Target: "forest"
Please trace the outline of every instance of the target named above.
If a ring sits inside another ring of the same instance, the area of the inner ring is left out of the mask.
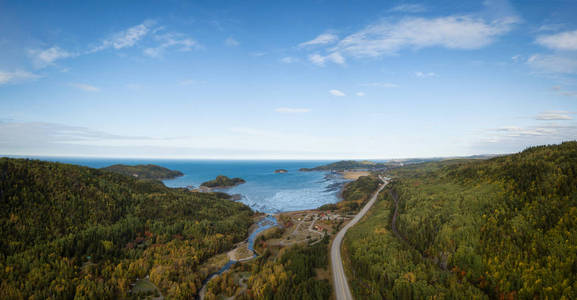
[[[159,180],[176,178],[185,175],[181,172],[176,170],[171,170],[167,168],[160,166],[151,164],[141,165],[130,165],[116,164],[106,167],[100,169],[104,170],[117,173],[142,179],[150,179]]]
[[[108,299],[131,298],[130,289],[135,279],[147,277],[170,299],[189,299],[196,294],[206,276],[215,271],[205,264],[208,258],[231,248],[237,242],[243,240],[252,221],[252,211],[245,205],[231,201],[223,194],[189,192],[185,189],[172,189],[155,180],[141,180],[111,172],[72,165],[33,160],[0,158],[0,295],[0,299]]]
[[[273,247],[265,247],[259,257],[254,261],[244,264],[237,264],[233,270],[215,278],[209,284],[205,300],[219,299],[216,295],[230,297],[236,294],[236,299],[257,299],[261,300],[270,299],[287,300],[314,299],[321,300],[330,298],[332,292],[328,274],[328,246],[329,240],[328,236],[314,245],[301,244],[283,248]],[[240,285],[233,279],[240,274],[246,274],[243,290]],[[267,238],[262,238],[258,243],[266,243]]]
[[[357,180],[347,183],[344,187],[341,193],[341,201],[333,204],[326,204],[318,208],[320,210],[337,210],[346,213],[355,213],[363,207],[370,197],[377,189],[381,183],[381,181],[375,174],[370,176],[360,176]]]
[[[345,250],[349,258],[346,264],[350,272],[351,286],[356,297],[365,299],[406,298],[576,299],[577,294],[577,142],[566,142],[559,145],[532,147],[520,153],[483,160],[448,160],[408,166],[389,171],[394,181],[380,195],[379,200],[364,221],[352,228],[345,238]]]
[[[222,175],[218,175],[214,180],[207,181],[202,183],[201,186],[202,186],[210,188],[219,188],[230,187],[238,185],[247,182],[243,179],[239,178],[230,178],[226,176]]]

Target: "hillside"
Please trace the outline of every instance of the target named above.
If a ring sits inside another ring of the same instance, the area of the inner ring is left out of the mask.
[[[340,161],[324,165],[311,168],[302,168],[298,170],[301,171],[339,171],[359,169],[373,170],[380,169],[385,169],[388,165],[385,163],[377,163],[369,161],[360,161],[348,160],[346,161]]]
[[[357,298],[463,298],[574,299],[577,295],[577,142],[567,142],[560,145],[533,147],[517,154],[484,160],[452,160],[414,165],[390,171],[395,180],[389,189],[382,192],[379,201],[366,219],[351,230],[345,241],[345,248],[350,257],[349,268],[353,274],[351,284]],[[393,215],[398,202],[398,216]]]
[[[164,295],[173,298],[191,298],[197,291],[203,279],[211,272],[204,264],[209,258],[228,249],[246,237],[252,213],[248,207],[211,193],[194,193],[181,189],[171,189],[156,181],[144,181],[106,171],[71,165],[31,160],[0,158],[0,231],[2,235],[0,242],[0,299],[29,298],[123,298],[128,296],[131,282],[148,275],[153,283],[158,286]]]
[[[151,164],[141,165],[129,165],[117,164],[102,168],[101,169],[103,170],[125,175],[130,176],[141,179],[152,179],[159,180],[176,178],[177,177],[185,175],[179,171],[173,170],[156,165]]]
[[[226,176],[220,175],[216,177],[216,179],[205,182],[200,185],[205,187],[212,188],[223,188],[232,187],[241,184],[245,183],[246,181],[240,178],[230,178]]]

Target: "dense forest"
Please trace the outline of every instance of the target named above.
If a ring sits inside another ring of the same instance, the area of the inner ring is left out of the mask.
[[[272,250],[266,248],[260,257],[248,264],[236,264],[234,273],[229,272],[217,277],[210,282],[206,296],[206,300],[218,299],[217,295],[229,297],[236,294],[236,299],[257,299],[261,300],[270,299],[287,300],[314,299],[318,300],[329,299],[331,295],[331,286],[329,281],[328,262],[328,248],[329,238],[325,238],[313,245],[298,245]],[[241,291],[240,286],[233,281],[234,274],[249,274],[244,283],[245,289]],[[266,238],[260,241],[266,243]]]
[[[146,276],[169,298],[189,299],[195,295],[203,279],[212,271],[204,264],[207,259],[230,248],[237,242],[245,238],[251,221],[252,211],[242,204],[230,201],[221,194],[190,192],[184,189],[169,189],[159,181],[144,180],[100,170],[71,165],[31,160],[0,158],[0,167],[0,299],[113,299],[130,297],[131,282]]]
[[[176,170],[172,170],[156,165],[151,164],[141,165],[131,165],[115,164],[101,169],[104,170],[130,176],[141,179],[153,179],[157,180],[170,179],[185,175],[181,172]]]
[[[219,188],[230,187],[238,185],[247,182],[243,179],[239,178],[230,178],[226,176],[220,175],[213,180],[207,181],[201,184],[201,186],[212,188]]]
[[[576,299],[577,293],[577,142],[567,142],[560,145],[533,147],[517,154],[493,158],[488,160],[452,160],[414,165],[390,171],[394,178],[393,183],[381,193],[379,200],[366,219],[350,230],[345,239],[352,288],[357,298],[375,299],[390,298],[425,298]],[[398,206],[398,215],[393,214]]]
[[[363,207],[382,182],[375,174],[370,176],[360,176],[357,180],[347,183],[344,187],[341,193],[342,201],[332,204],[326,204],[318,208],[320,210],[338,210],[344,213],[354,213]]]

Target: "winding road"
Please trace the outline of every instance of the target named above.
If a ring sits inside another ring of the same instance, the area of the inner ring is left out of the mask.
[[[331,264],[333,279],[333,285],[336,297],[337,300],[351,300],[353,299],[343,267],[341,252],[342,241],[348,229],[355,225],[368,211],[376,201],[378,194],[388,183],[390,179],[383,177],[379,177],[383,182],[383,183],[367,203],[355,217],[340,230],[333,241],[331,248]]]

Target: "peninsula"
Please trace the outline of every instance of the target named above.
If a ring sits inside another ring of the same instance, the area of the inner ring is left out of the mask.
[[[116,164],[106,167],[100,169],[103,170],[112,172],[133,177],[140,179],[151,179],[158,180],[171,179],[185,175],[181,172],[176,170],[172,170],[167,168],[152,164],[138,165],[130,165]]]
[[[383,170],[390,166],[389,164],[383,163],[378,163],[370,161],[361,161],[348,160],[344,161],[340,161],[312,168],[302,168],[298,171],[335,171],[356,170],[360,169],[365,170]]]

